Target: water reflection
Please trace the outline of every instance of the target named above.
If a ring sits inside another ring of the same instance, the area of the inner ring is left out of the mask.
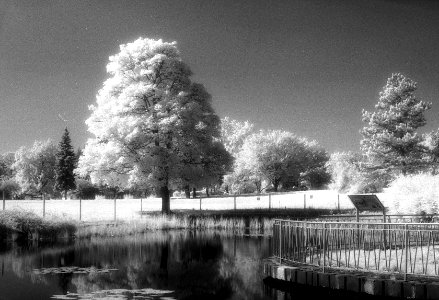
[[[105,299],[260,299],[267,299],[262,284],[261,260],[269,255],[269,238],[236,236],[215,232],[180,232],[150,233],[136,237],[88,240],[69,244],[46,247],[39,245],[9,245],[1,250],[0,257],[2,268],[0,284],[0,299],[90,299],[94,298]]]

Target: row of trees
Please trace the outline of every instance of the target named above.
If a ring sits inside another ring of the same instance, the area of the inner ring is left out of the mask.
[[[93,137],[88,140],[80,156],[75,156],[67,129],[58,148],[51,142],[37,142],[29,149],[22,147],[17,151],[9,169],[22,193],[46,194],[61,193],[67,198],[67,191],[76,189],[77,194],[81,195],[81,187],[103,187],[115,193],[123,191],[154,193],[162,197],[162,212],[169,212],[170,194],[172,190],[184,190],[188,197],[190,190],[223,186],[226,191],[234,193],[251,192],[261,192],[270,187],[275,191],[282,189],[298,189],[304,185],[319,187],[330,181],[324,165],[330,156],[316,143],[283,131],[265,131],[255,132],[252,124],[234,121],[227,118],[220,120],[213,110],[211,97],[202,85],[191,81],[191,70],[182,60],[175,43],[140,38],[134,42],[119,46],[121,52],[111,57],[106,69],[110,75],[97,95],[96,105],[91,107],[91,115],[86,123]]]
[[[431,103],[419,100],[415,95],[417,83],[401,74],[392,74],[384,88],[380,93],[379,100],[373,112],[363,111],[363,121],[368,124],[360,131],[363,137],[361,141],[361,153],[345,152],[332,154],[330,160],[329,167],[333,180],[333,187],[342,192],[377,192],[388,186],[389,183],[397,177],[422,172],[429,172],[435,176],[439,162],[439,130],[424,134],[420,134],[417,130],[426,125],[425,112],[431,108]]]
[[[317,143],[284,131],[255,131],[253,124],[218,117],[214,112],[209,94],[202,85],[191,81],[191,70],[182,60],[175,43],[140,38],[134,42],[119,46],[121,52],[111,57],[106,69],[110,75],[97,95],[96,105],[91,107],[91,115],[86,123],[92,136],[79,156],[74,154],[67,128],[58,147],[51,142],[36,142],[32,148],[21,147],[14,155],[4,155],[0,161],[0,175],[2,179],[2,190],[8,192],[19,189],[21,193],[42,195],[60,193],[67,198],[67,192],[73,190],[81,197],[102,187],[101,192],[116,194],[123,191],[135,193],[154,193],[162,197],[162,209],[166,214],[170,209],[170,195],[173,190],[183,190],[188,197],[191,190],[222,186],[227,193],[239,193],[320,188],[332,181],[333,187],[343,192],[375,192],[380,190],[399,174],[405,175],[427,170],[436,175],[439,159],[439,130],[421,136],[416,130],[426,124],[425,113],[432,105],[415,98],[416,83],[400,74],[392,74],[382,92],[374,112],[363,111],[363,119],[367,124],[362,130],[361,153],[335,153],[330,156]]]
[[[14,153],[3,154],[0,158],[0,174],[2,181],[1,189],[4,197],[6,193],[10,198],[12,195],[19,196],[40,196],[61,194],[67,199],[67,192],[76,188],[74,172],[74,168],[76,167],[77,157],[72,148],[68,130],[66,128],[58,147],[50,140],[43,142],[37,140],[31,148],[22,147]]]

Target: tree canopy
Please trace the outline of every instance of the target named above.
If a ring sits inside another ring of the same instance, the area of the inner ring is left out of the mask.
[[[318,188],[329,182],[330,178],[326,170],[326,163],[329,158],[328,154],[314,141],[311,142],[303,138],[298,137],[290,132],[280,131],[261,131],[248,137],[245,141],[235,163],[235,168],[233,178],[241,184],[246,182],[254,184],[258,192],[262,191],[265,187],[262,186],[262,182],[267,179],[276,192],[281,185],[286,190],[300,189],[303,181],[307,181],[313,188]]]
[[[120,53],[110,57],[110,62],[107,67],[110,78],[105,81],[102,89],[98,92],[96,105],[91,107],[92,113],[86,123],[94,138],[89,139],[78,164],[78,174],[89,174],[92,182],[123,186],[140,185],[154,189],[162,198],[162,212],[169,212],[169,189],[191,183],[199,184],[198,180],[202,177],[204,183],[217,180],[217,177],[227,169],[230,159],[220,140],[220,121],[212,108],[210,96],[201,84],[192,83],[190,79],[191,71],[181,58],[175,42],[171,43],[150,39],[140,38],[133,42],[120,46]],[[207,170],[208,166],[215,166],[214,170]],[[188,176],[195,173],[201,176]]]
[[[36,141],[31,148],[21,147],[15,154],[15,163],[12,165],[15,172],[15,181],[19,184],[22,193],[34,195],[36,194],[41,195],[50,194],[54,193],[56,156],[57,148],[50,139],[44,142],[40,141]]]

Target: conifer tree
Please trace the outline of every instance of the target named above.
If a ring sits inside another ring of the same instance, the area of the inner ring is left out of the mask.
[[[369,124],[361,130],[363,137],[361,144],[361,149],[368,159],[366,168],[373,172],[380,171],[395,175],[412,173],[422,168],[423,163],[422,158],[424,147],[422,144],[422,137],[415,131],[426,124],[424,113],[431,108],[431,104],[421,101],[415,97],[414,93],[417,87],[417,83],[401,74],[392,74],[383,90],[380,94],[379,101],[375,106],[376,110],[372,112],[363,111],[363,121]]]
[[[76,188],[74,172],[76,160],[76,156],[72,147],[69,132],[66,128],[62,137],[56,157],[56,166],[55,170],[56,176],[56,183],[55,188],[60,191],[64,194],[64,198],[67,199],[67,191],[71,190]]]

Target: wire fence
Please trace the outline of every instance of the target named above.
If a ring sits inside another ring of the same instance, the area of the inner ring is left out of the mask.
[[[333,191],[306,191],[302,192],[276,193],[254,195],[234,195],[217,197],[183,198],[171,198],[170,202],[171,210],[221,211],[258,209],[262,210],[301,209],[327,209],[336,211],[342,209],[353,209],[353,206],[347,196]],[[162,203],[160,198],[145,198],[141,199],[128,199],[62,200],[3,200],[3,209],[10,210],[15,209],[31,211],[41,216],[60,217],[86,221],[123,219],[128,220],[141,218],[143,212],[148,212],[161,211]]]
[[[402,274],[406,280],[408,275],[439,276],[439,223],[395,223],[319,222],[313,222],[282,220],[275,219],[273,227],[273,255],[281,261],[288,261],[296,263],[321,267],[325,272],[325,268],[359,270],[380,273],[393,273]]]

